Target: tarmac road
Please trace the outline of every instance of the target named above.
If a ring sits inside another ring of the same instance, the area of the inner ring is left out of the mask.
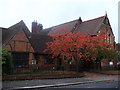
[[[117,75],[107,75],[95,73],[85,72],[85,77],[79,78],[73,78],[57,79],[53,79],[37,80],[29,80],[13,81],[3,81],[2,84],[2,88],[5,90],[12,90],[16,89],[15,90],[19,88],[20,89],[21,87],[21,90],[25,89],[26,88],[28,90],[28,88],[33,88],[31,89],[35,88],[33,89],[40,87],[38,88],[43,88],[43,87],[47,88],[48,87],[52,88],[58,86],[60,86],[56,88],[117,88],[118,86],[118,82],[117,82],[118,80],[120,85],[120,83],[119,76]],[[115,82],[112,82],[113,81]],[[91,82],[93,83],[90,83]]]
[[[92,83],[86,84],[74,85],[61,87],[56,87],[59,88],[119,88],[120,90],[120,81],[114,81],[112,82],[102,82]]]

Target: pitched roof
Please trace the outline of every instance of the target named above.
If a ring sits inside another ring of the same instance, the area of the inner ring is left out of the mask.
[[[16,30],[12,30],[7,28],[2,28],[2,45],[5,46],[14,36],[16,32],[17,34]]]
[[[76,24],[78,21],[78,19],[76,20],[62,24],[52,27],[52,28],[49,33],[49,34],[60,33],[64,33],[64,30],[68,30],[66,31],[71,32],[73,28]]]
[[[81,18],[79,19],[75,19],[77,20],[72,21],[62,24],[55,26],[42,30],[38,35],[38,33],[34,34],[36,33],[30,33],[30,32],[23,21],[21,21],[18,23],[12,26],[7,29],[3,28],[3,44],[4,44],[8,43],[11,38],[15,36],[14,35],[20,30],[22,30],[26,33],[25,34],[29,40],[33,48],[37,53],[44,54],[48,54],[49,52],[44,53],[43,51],[46,47],[46,42],[52,41],[52,39],[49,35],[49,34],[58,33],[64,33],[64,30],[68,30],[66,31],[71,32],[74,30],[76,32],[80,31],[81,32],[87,33],[90,32],[92,34],[96,34],[99,29],[101,25],[105,19],[106,16],[103,16],[93,19],[85,21],[82,22]]]
[[[43,30],[41,30],[40,34],[43,35],[48,35],[50,31],[51,31],[53,27],[48,28]]]
[[[1,28],[2,32],[2,43],[3,45],[6,41],[7,43],[8,35],[9,35],[8,30],[7,28]]]
[[[46,42],[48,42],[52,41],[52,38],[48,35],[44,35],[31,33],[31,36],[30,41],[34,49],[37,53],[43,54],[48,54],[50,52],[46,52],[44,53],[43,50],[46,49],[47,45],[46,47]]]
[[[22,19],[20,22],[8,28],[8,29],[15,30],[17,32],[22,29],[25,33],[28,38],[30,35],[30,31],[29,30],[23,21]]]
[[[53,40],[52,39],[48,34],[47,36],[47,31],[46,33],[47,29],[45,32],[38,34],[34,34],[29,31],[27,27],[23,21],[21,21],[16,24],[8,28],[1,28],[2,30],[2,45],[4,46],[8,44],[11,39],[12,41],[12,39],[19,31],[23,30],[26,36],[30,42],[34,50],[38,53],[42,53],[43,55],[43,51],[46,47],[46,42]],[[50,52],[45,52],[45,54],[48,53]],[[44,33],[46,34],[43,34]]]
[[[8,28],[2,28],[2,45],[4,46],[9,43],[9,42],[19,31],[23,30],[28,38],[30,34],[30,32],[27,28],[23,21],[20,21],[20,22]]]
[[[60,33],[64,33],[64,30],[68,30],[66,31],[71,32],[76,25],[78,24],[78,26],[76,30],[75,29],[76,33],[78,31],[82,32],[87,33],[89,32],[93,34],[98,33],[96,32],[100,29],[99,28],[104,20],[105,16],[102,16],[91,20],[89,20],[82,22],[83,21],[79,19],[72,21],[62,24],[48,28],[43,30],[38,34],[32,34],[31,32],[31,38],[30,38],[32,45],[36,52],[43,54],[44,53],[43,51],[46,47],[46,42],[48,42],[52,40],[52,39],[48,34]],[[47,51],[46,53],[48,53]]]
[[[42,32],[42,33],[47,34],[62,33],[64,33],[64,30],[68,30],[66,31],[71,32],[77,23],[78,23],[80,24],[78,24],[78,26],[76,30],[75,28],[75,32],[81,31],[80,32],[88,33],[88,32],[92,34],[96,34],[101,25],[105,18],[105,16],[102,16],[94,19],[93,19],[81,22],[80,23],[79,22],[79,19],[77,19],[73,21],[62,24],[55,26],[54,26],[50,28],[44,29]],[[48,33],[45,33],[46,32]]]
[[[79,27],[77,31],[84,32],[82,33],[88,34],[88,33],[92,34],[96,34],[99,29],[105,18],[105,16],[103,16],[93,19],[82,22]]]

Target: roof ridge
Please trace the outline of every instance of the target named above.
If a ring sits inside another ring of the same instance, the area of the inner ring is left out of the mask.
[[[8,28],[9,29],[13,29],[14,30],[16,28],[20,27],[24,32],[28,37],[28,35],[26,34],[30,33],[30,31],[22,19],[21,21],[15,24]]]
[[[83,23],[86,22],[98,19],[106,16],[101,16],[96,18],[95,18],[84,21],[83,22]]]
[[[44,29],[45,30],[46,29],[55,27],[66,24],[79,20],[80,19],[76,19],[71,21],[70,21],[60,24],[49,27]],[[106,16],[101,16],[96,18],[95,18],[84,21],[82,21],[82,23],[94,20],[95,20]]]
[[[2,27],[0,27],[2,29],[6,29],[8,28]]]
[[[49,27],[50,28],[56,27],[62,25],[73,22],[79,20],[77,19],[70,21],[60,24]],[[47,29],[49,28],[44,28]]]
[[[11,29],[18,27],[20,25],[24,25],[22,24],[24,23],[22,19],[21,21],[9,27],[8,29],[10,29],[13,28]]]
[[[30,36],[28,34],[31,32],[29,30],[23,21],[22,19],[21,21],[13,25],[8,28],[7,28],[9,32],[10,30],[11,34],[9,34],[9,38],[10,37],[7,43],[20,31],[18,30],[23,30],[23,31],[28,39],[30,39],[28,37]]]

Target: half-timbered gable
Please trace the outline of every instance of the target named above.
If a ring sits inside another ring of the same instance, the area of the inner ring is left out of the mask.
[[[2,32],[3,38],[2,37],[3,44],[2,42],[3,46],[5,46],[8,51],[10,51],[13,58],[13,64],[14,68],[24,68],[28,67],[26,68],[30,67],[31,63],[32,65],[32,59],[33,61],[35,57],[34,57],[33,53],[35,52],[31,44],[29,39],[30,37],[30,32],[25,25],[23,21],[20,22],[6,29],[4,28],[2,28]]]
[[[33,48],[32,48],[31,44],[25,34],[23,30],[19,30],[21,31],[17,32],[15,36],[10,40],[8,45],[6,46],[10,46],[6,48],[9,48],[7,49],[13,52],[34,52]]]

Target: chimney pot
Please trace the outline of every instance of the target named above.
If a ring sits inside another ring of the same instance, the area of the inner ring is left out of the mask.
[[[43,25],[42,24],[38,24],[37,21],[33,21],[35,22],[32,22],[32,33],[41,33],[39,32],[43,29]]]

